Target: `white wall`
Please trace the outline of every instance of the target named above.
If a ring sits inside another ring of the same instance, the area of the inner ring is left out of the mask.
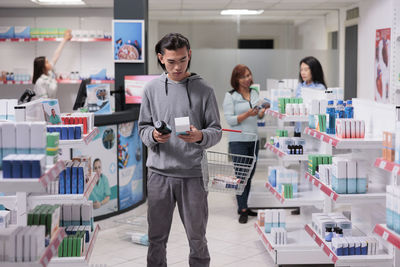
[[[316,19],[308,20],[301,24],[296,27],[296,49],[314,49],[319,50],[328,49],[328,43],[327,36],[328,38],[327,27],[327,23],[326,18],[320,18]]]
[[[388,28],[392,28],[394,2],[399,0],[363,0],[365,1],[360,1],[359,6],[360,15],[358,29],[358,61],[359,75],[357,93],[358,97],[374,100],[374,88],[375,84],[374,77],[375,37],[377,29]]]
[[[245,22],[241,21],[239,25],[234,21],[230,22],[219,22],[215,21],[207,22],[202,21],[186,22],[168,22],[158,21],[158,28],[159,31],[158,36],[160,38],[166,34],[172,32],[179,32],[186,36],[190,39],[192,48],[237,48],[237,39],[274,39],[276,49],[294,49],[294,25],[290,23],[280,24],[274,24],[255,22]]]

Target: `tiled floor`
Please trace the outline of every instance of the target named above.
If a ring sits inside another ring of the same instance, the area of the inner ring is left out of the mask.
[[[226,194],[210,192],[209,197],[209,218],[207,232],[208,245],[211,257],[211,267],[241,267],[245,266],[252,267],[264,266],[262,267],[274,266],[272,259],[261,242],[254,228],[255,217],[249,217],[249,222],[246,224],[239,224],[236,212],[236,200],[234,196]],[[146,216],[146,203],[136,209],[121,215],[107,219],[99,222],[102,229],[99,234],[90,261],[91,264],[107,264],[107,266],[132,267],[146,266],[146,261],[147,247],[132,243],[129,237],[126,233],[136,231],[146,231],[146,222],[144,216]],[[189,248],[185,233],[176,208],[174,216],[173,223],[167,248],[167,256],[168,266],[177,267],[189,266],[188,261]],[[265,170],[260,167],[257,171],[254,179],[265,179],[263,174]],[[126,222],[136,218],[136,221],[143,222],[135,225]]]

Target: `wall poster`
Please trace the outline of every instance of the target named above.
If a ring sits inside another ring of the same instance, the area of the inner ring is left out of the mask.
[[[374,78],[375,84],[374,88],[375,96],[375,101],[383,103],[390,103],[389,87],[390,89],[390,50],[391,30],[389,27],[384,29],[376,29],[375,50],[375,55]]]

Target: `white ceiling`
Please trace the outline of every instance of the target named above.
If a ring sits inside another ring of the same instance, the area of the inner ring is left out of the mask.
[[[220,16],[219,14],[222,9],[262,9],[266,11],[263,14],[258,16],[242,16],[241,20],[258,20],[278,22],[284,22],[291,21],[298,22],[317,17],[321,17],[334,10],[355,6],[354,5],[363,0],[149,0],[149,15],[150,19],[173,21],[185,21],[202,20],[206,21],[219,20],[236,20],[236,17],[226,16]],[[28,0],[0,0],[0,8],[40,8],[43,7]],[[84,0],[87,8],[112,8],[114,0]]]

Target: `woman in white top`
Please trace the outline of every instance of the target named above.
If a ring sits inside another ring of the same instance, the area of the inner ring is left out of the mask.
[[[50,63],[47,58],[43,56],[36,57],[34,61],[34,69],[32,82],[34,85],[34,89],[35,95],[34,99],[45,98],[55,98],[57,90],[57,83],[53,68],[57,61],[63,49],[65,44],[72,39],[71,30],[66,30],[64,37],[54,53],[54,54],[52,59]]]

